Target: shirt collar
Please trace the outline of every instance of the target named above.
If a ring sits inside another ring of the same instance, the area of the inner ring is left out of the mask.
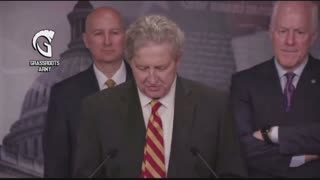
[[[111,78],[111,79],[115,81],[116,85],[120,84],[124,82],[125,82],[126,78],[126,70],[124,61],[122,61],[120,67]],[[100,89],[104,89],[103,88],[105,85],[105,83],[109,78],[98,69],[94,63],[93,65],[94,73],[95,73]]]
[[[279,63],[276,58],[274,58],[275,64],[278,74],[279,78],[283,77],[288,71],[283,68]],[[296,76],[301,76],[302,72],[306,65],[309,59],[310,58],[306,57],[308,58],[293,71],[294,72]]]
[[[172,84],[168,93],[163,97],[158,100],[163,106],[167,108],[174,104],[174,97],[176,89],[176,82],[177,76],[176,76]],[[142,107],[146,107],[152,100],[152,98],[148,97],[142,93],[138,87],[137,86],[138,92],[138,94],[140,99],[141,105]]]

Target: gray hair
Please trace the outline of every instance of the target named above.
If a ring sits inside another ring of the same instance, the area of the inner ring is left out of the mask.
[[[316,3],[312,1],[308,1],[310,3],[311,10],[312,16],[312,29],[314,32],[317,31],[318,27],[318,7]],[[285,3],[289,1],[276,1],[274,2],[273,3],[273,8],[271,16],[271,20],[269,28],[272,30],[274,27],[275,20],[278,12],[280,11],[278,10],[281,3]],[[307,1],[303,1],[303,2],[307,2]]]
[[[184,34],[182,30],[178,26],[178,25],[171,20],[164,16],[160,15],[149,15],[138,18],[135,22],[131,24],[126,32],[126,41],[125,56],[126,60],[131,61],[137,50],[145,45],[150,42],[158,44],[168,43],[173,46],[172,52],[174,57],[178,57],[182,55],[182,53],[184,42]]]

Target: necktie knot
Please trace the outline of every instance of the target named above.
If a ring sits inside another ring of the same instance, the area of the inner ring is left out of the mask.
[[[286,79],[287,77],[287,82],[290,83],[292,83],[292,81],[296,74],[292,72],[287,72],[285,75]]]
[[[150,103],[152,111],[152,113],[153,113],[157,112],[161,105],[161,103],[157,100],[152,100]]]
[[[109,88],[114,87],[116,83],[115,82],[114,80],[110,79],[108,79],[105,83],[108,87]]]

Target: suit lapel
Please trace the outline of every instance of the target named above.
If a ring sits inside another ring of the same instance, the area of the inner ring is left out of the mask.
[[[302,93],[302,96],[305,96],[307,94],[304,94],[306,89],[305,87],[311,87],[314,85],[312,84],[318,83],[320,75],[319,68],[316,63],[317,60],[316,60],[310,56],[309,59],[308,63],[307,63],[305,68],[302,73],[297,85],[297,87],[295,93],[296,96],[300,96]]]
[[[126,71],[126,81],[132,80],[133,78],[133,76],[131,68],[129,64],[125,61],[124,60]]]
[[[270,62],[270,66],[267,70],[266,75],[266,79],[267,81],[265,89],[269,91],[271,95],[265,97],[275,97],[273,98],[271,103],[275,103],[271,105],[273,106],[271,107],[276,107],[281,110],[284,106],[283,101],[283,94],[280,79],[278,75],[277,69],[276,69],[274,60],[273,59],[271,64]]]
[[[122,121],[121,125],[123,126],[124,132],[123,142],[125,142],[122,147],[121,151],[123,152],[121,155],[123,159],[121,166],[121,172],[120,176],[127,177],[139,177],[140,175],[141,167],[143,158],[143,154],[145,141],[146,128],[144,122],[141,106],[136,87],[134,81],[130,81],[131,84],[128,89],[128,94],[125,94],[120,97],[122,102],[121,107]]]
[[[267,66],[263,69],[262,80],[263,81],[257,82],[257,87],[256,93],[258,93],[258,97],[260,96],[261,98],[258,103],[262,103],[263,108],[265,109],[267,114],[276,114],[278,115],[273,117],[280,117],[278,118],[273,118],[265,117],[265,118],[262,123],[264,127],[266,125],[278,123],[283,121],[284,117],[285,101],[281,86],[281,84],[275,64],[275,60],[273,59],[268,62]]]
[[[170,158],[169,163],[168,173],[168,177],[172,177],[181,176],[188,174],[188,172],[185,172],[187,168],[187,164],[184,163],[185,157],[186,157],[185,152],[189,153],[189,150],[185,150],[190,148],[188,143],[190,138],[195,106],[194,102],[192,99],[192,94],[191,90],[184,84],[182,79],[178,77],[177,80],[175,96],[175,104],[173,128]],[[184,167],[183,170],[179,168]],[[191,152],[190,155],[191,157]]]
[[[315,98],[315,94],[319,93],[318,87],[317,84],[319,83],[320,79],[320,74],[319,67],[316,61],[313,57],[309,56],[309,60],[304,69],[299,80],[295,91],[293,95],[293,101],[292,112],[296,112],[296,114],[291,114],[294,116],[298,115],[300,112],[300,114],[304,114],[312,107],[306,107],[304,102],[308,101],[308,103],[312,103],[310,101]],[[293,119],[298,119],[296,118],[290,118]]]
[[[86,95],[91,94],[95,92],[97,92],[99,91],[99,87],[95,74],[94,75],[93,65],[92,65],[83,73],[85,73],[83,81],[83,87],[81,87],[80,91],[86,92],[85,93]]]

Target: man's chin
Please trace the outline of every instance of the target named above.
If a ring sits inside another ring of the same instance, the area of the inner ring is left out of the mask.
[[[147,96],[150,98],[154,99],[158,99],[162,97],[162,93],[158,91],[147,91],[146,93],[146,97]]]
[[[107,56],[109,57],[105,57],[99,60],[101,63],[105,63],[110,64],[121,61],[123,59],[112,56]]]
[[[292,70],[296,68],[299,64],[298,63],[294,63],[290,62],[286,61],[288,62],[283,62],[279,64],[285,69],[288,70]]]

